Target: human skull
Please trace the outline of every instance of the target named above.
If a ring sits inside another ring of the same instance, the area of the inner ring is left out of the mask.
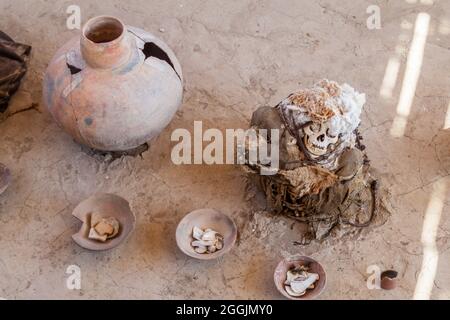
[[[320,123],[312,122],[312,123],[304,127],[303,130],[304,135],[303,139],[303,143],[306,149],[310,154],[310,156],[314,159],[332,152],[336,149],[336,144],[339,138],[337,135],[332,135],[329,128],[330,124],[329,122]]]
[[[302,89],[290,95],[276,106],[280,116],[290,133],[297,141],[302,153],[312,162],[329,170],[336,170],[337,159],[346,148],[354,148],[356,139],[355,131],[359,127],[361,111],[365,102],[365,94],[358,92],[347,84],[340,85],[334,81],[322,80],[309,89]]]

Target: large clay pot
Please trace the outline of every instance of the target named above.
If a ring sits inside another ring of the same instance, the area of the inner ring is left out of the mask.
[[[151,34],[137,28],[126,26],[119,20],[113,17],[101,16],[89,20],[82,29],[81,35],[74,38],[60,48],[50,63],[46,72],[43,89],[44,99],[48,109],[58,124],[77,141],[90,147],[106,151],[122,151],[132,149],[148,141],[157,135],[167,126],[182,102],[182,73],[180,65],[171,49],[162,41]]]

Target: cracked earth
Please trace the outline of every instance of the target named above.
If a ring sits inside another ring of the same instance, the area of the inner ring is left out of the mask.
[[[323,264],[328,276],[328,284],[320,299],[408,299],[413,297],[428,259],[424,252],[430,245],[438,256],[437,269],[432,273],[430,294],[432,299],[450,299],[450,145],[449,112],[450,3],[446,1],[332,1],[282,0],[204,1],[195,0],[143,1],[48,1],[1,0],[0,5],[0,29],[16,40],[34,46],[28,72],[6,114],[0,116],[0,161],[12,169],[13,181],[9,189],[0,196],[0,297],[7,299],[186,298],[209,299],[281,299],[272,280],[274,268],[282,257],[300,253],[312,256]],[[371,163],[391,194],[392,215],[385,224],[352,238],[332,239],[306,246],[298,245],[302,228],[290,220],[263,213],[264,201],[259,191],[247,185],[243,171],[234,166],[175,166],[170,159],[170,133],[177,128],[193,129],[194,120],[202,120],[204,128],[247,128],[253,110],[262,105],[274,105],[300,87],[309,86],[323,78],[346,82],[367,95],[361,130]],[[66,8],[74,3],[81,6],[82,22],[101,14],[117,16],[127,23],[154,33],[172,47],[182,66],[185,79],[184,104],[171,123],[140,157],[123,156],[115,159],[89,153],[58,128],[43,106],[41,85],[45,69],[55,51],[78,31],[66,29]],[[96,191],[115,193],[126,198],[137,216],[137,227],[129,239],[114,250],[100,253],[89,252],[77,246],[70,237],[80,226],[70,212],[81,201]],[[188,212],[201,207],[213,207],[233,217],[239,228],[239,240],[231,252],[217,261],[195,261],[177,250],[174,235],[178,221]],[[391,135],[417,18],[421,12],[431,17],[420,73],[404,135],[397,137]],[[372,265],[399,271],[399,286],[393,291],[368,290],[366,268]],[[388,63],[392,58],[399,63],[398,77],[388,94],[380,94]],[[66,270],[69,265],[79,265],[82,273],[82,289],[73,291],[66,289]],[[366,8],[372,4],[381,6],[381,30],[368,30]],[[423,230],[430,213],[438,218],[438,224],[424,235],[432,237],[432,243],[424,241]]]

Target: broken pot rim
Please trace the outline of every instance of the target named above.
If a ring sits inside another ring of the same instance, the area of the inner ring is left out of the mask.
[[[297,255],[282,259],[277,265],[275,269],[274,275],[274,279],[275,285],[278,291],[285,297],[291,300],[311,300],[315,299],[323,292],[326,287],[327,283],[327,279],[326,272],[321,263],[314,259],[308,256],[302,255]],[[314,289],[312,289],[308,292],[302,296],[296,297],[289,295],[286,291],[284,287],[284,282],[286,277],[287,271],[289,271],[294,264],[303,265],[308,263],[316,265],[318,269],[319,279],[316,284]]]
[[[220,257],[226,254],[233,248],[237,238],[237,227],[232,218],[218,210],[210,208],[200,208],[202,209],[197,209],[186,214],[180,221],[176,229],[176,242],[179,249],[185,254],[193,258],[201,260],[212,260]],[[224,236],[224,243],[223,248],[213,253],[201,254],[195,252],[190,243],[185,244],[185,239],[181,238],[186,236],[186,232],[191,236],[187,237],[192,241],[192,226],[190,226],[190,222],[197,216],[201,216],[204,215],[215,215],[223,221],[227,221],[224,227],[228,228],[227,232],[223,232],[223,230],[215,230]]]

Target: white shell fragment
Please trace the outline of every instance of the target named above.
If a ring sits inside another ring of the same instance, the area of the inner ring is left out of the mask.
[[[197,240],[201,240],[204,233],[201,229],[195,226],[193,229],[193,238]]]
[[[305,271],[301,272],[302,273],[295,272],[291,270],[290,269],[287,273],[287,278],[284,284],[286,285],[290,285],[290,283],[296,279],[306,279],[307,276]]]
[[[216,236],[217,232],[210,230],[212,231],[207,231],[203,234],[202,239],[203,240],[210,241],[214,241],[216,240]]]
[[[319,277],[318,274],[312,273],[310,273],[306,279],[300,280],[293,280],[290,284],[291,289],[295,292],[297,293],[301,293],[306,291],[306,289],[307,289],[317,281]]]
[[[308,289],[314,289],[316,283],[319,279],[319,275],[316,273],[309,273],[306,267],[301,266],[301,267],[293,269],[288,271],[286,275],[285,288],[286,292],[291,296],[295,297],[299,297],[305,294]]]
[[[190,245],[193,247],[195,252],[201,254],[206,254],[213,253],[223,248],[223,236],[217,232],[213,230],[208,228],[204,230],[196,226],[194,226],[192,233],[193,240]]]
[[[286,285],[285,288],[286,292],[291,296],[295,297],[299,297],[305,294],[306,292],[306,291],[299,293],[294,292],[291,288],[291,287]]]
[[[90,228],[89,235],[87,236],[91,239],[96,240],[103,242],[105,242],[107,239],[107,235],[104,235],[102,236],[97,233],[94,228]]]
[[[194,247],[201,247],[199,246],[206,247],[213,246],[215,242],[215,241],[198,240],[194,240],[191,244]]]
[[[207,252],[207,248],[202,246],[198,246],[200,247],[195,247],[194,249],[196,253],[203,254]]]

